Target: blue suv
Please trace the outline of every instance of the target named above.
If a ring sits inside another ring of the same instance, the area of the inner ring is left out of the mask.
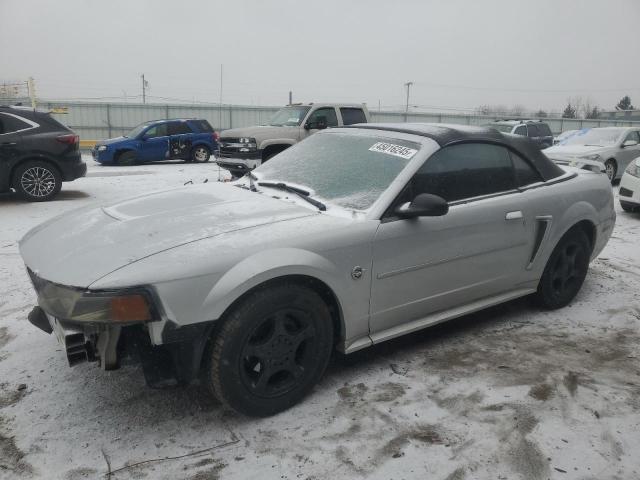
[[[92,151],[93,159],[102,164],[128,165],[166,160],[182,159],[188,162],[207,162],[212,154],[218,150],[218,135],[206,119],[172,119],[146,122],[136,127],[124,136],[97,142]]]

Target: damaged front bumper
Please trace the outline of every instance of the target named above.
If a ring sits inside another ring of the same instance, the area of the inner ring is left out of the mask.
[[[89,324],[61,320],[45,312],[40,306],[35,306],[28,317],[29,322],[41,330],[49,334],[54,333],[60,345],[64,347],[67,360],[71,367],[86,362],[97,362],[103,370],[115,370],[124,365],[141,364],[146,382],[151,388],[190,383],[198,376],[201,359],[213,327],[213,322],[205,322],[187,326],[179,326],[172,322],[167,322],[162,333],[163,345],[152,345],[147,325],[143,323],[126,325],[116,325],[107,323]]]

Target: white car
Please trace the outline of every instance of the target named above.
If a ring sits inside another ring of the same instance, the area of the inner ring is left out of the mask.
[[[567,165],[588,170],[605,172],[612,182],[620,177],[629,163],[634,159],[640,156],[640,127],[603,127],[581,131],[567,139],[562,145],[557,145],[544,150],[544,154],[560,165]]]
[[[622,177],[620,184],[619,194],[621,207],[627,212],[640,211],[640,157],[630,163]]]

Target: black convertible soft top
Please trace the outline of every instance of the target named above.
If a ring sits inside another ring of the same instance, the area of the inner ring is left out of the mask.
[[[450,124],[414,123],[369,123],[367,124],[357,124],[337,128],[348,128],[371,129],[404,133],[428,137],[443,147],[458,143],[475,142],[483,142],[499,144],[513,150],[526,159],[534,166],[546,181],[564,174],[563,170],[544,155],[537,144],[526,137],[520,135],[506,134],[490,127],[470,126]]]

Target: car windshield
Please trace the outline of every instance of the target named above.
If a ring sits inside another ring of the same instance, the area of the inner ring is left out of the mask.
[[[603,146],[612,145],[616,143],[625,130],[622,128],[594,128],[589,130],[577,132],[576,134],[565,140],[565,145],[584,145]]]
[[[310,108],[309,106],[296,106],[292,107],[285,107],[279,110],[270,120],[269,125],[274,126],[299,126],[303,120]]]
[[[128,138],[135,138],[139,136],[139,135],[150,125],[146,123],[137,126],[131,130],[126,134],[124,136]]]
[[[303,188],[310,191],[314,197],[349,209],[366,210],[374,203],[420,149],[420,144],[409,141],[372,135],[332,133],[314,135],[279,154],[268,162],[253,171],[260,181],[281,182]]]

